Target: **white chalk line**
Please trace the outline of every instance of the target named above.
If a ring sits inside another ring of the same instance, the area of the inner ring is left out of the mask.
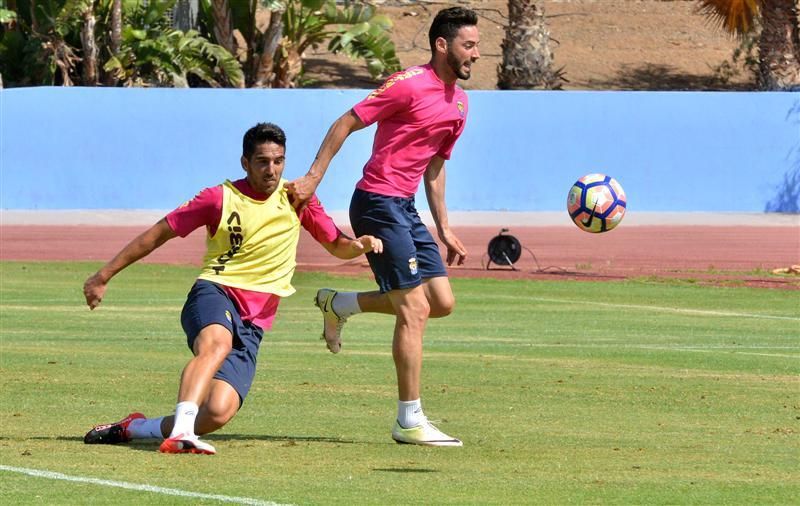
[[[102,486],[113,487],[180,497],[215,500],[220,502],[241,504],[255,506],[280,506],[278,503],[251,498],[220,495],[216,494],[207,494],[149,485],[124,482],[77,476],[72,476],[56,472],[0,465],[0,471],[12,472],[40,478],[52,479],[72,482],[85,483]]]
[[[426,339],[426,343],[430,346],[447,347],[455,346],[464,347],[484,347],[488,344],[500,345],[506,348],[529,348],[552,349],[557,348],[572,349],[643,350],[670,352],[708,353],[760,356],[800,360],[800,346],[772,346],[712,345],[707,346],[685,345],[663,345],[620,343],[606,343],[600,344],[583,342],[577,343],[536,343],[522,342],[517,340],[485,338],[481,337],[470,340],[460,339],[440,339],[434,338]],[[272,343],[290,346],[314,347],[318,345],[311,343],[300,343],[289,341],[276,341]],[[357,345],[362,348],[385,348],[385,343],[367,342],[362,341]],[[786,350],[793,353],[771,353],[745,350]],[[435,355],[436,351],[427,351],[430,355]],[[383,353],[388,356],[390,352]]]
[[[647,346],[639,346],[635,348],[663,351],[687,352],[698,353],[716,353],[725,351],[732,354],[739,355],[761,356],[768,357],[796,359],[800,359],[800,354],[771,353],[757,352],[741,351],[741,347],[707,347],[707,348],[691,346],[692,347]],[[782,348],[798,350],[800,353],[800,348],[782,347],[775,348]],[[764,347],[770,350],[771,347]]]
[[[426,341],[440,345],[457,345],[462,346],[494,344],[505,346],[527,348],[564,348],[626,350],[631,349],[674,351],[718,352],[755,353],[755,351],[742,351],[746,350],[776,350],[797,351],[798,355],[786,355],[800,358],[800,346],[740,345],[684,345],[680,344],[668,345],[637,343],[591,343],[587,342],[567,343],[532,343],[519,341],[487,338],[477,338],[473,340],[453,339],[438,339],[432,338]],[[361,343],[365,346],[385,346],[385,343]]]

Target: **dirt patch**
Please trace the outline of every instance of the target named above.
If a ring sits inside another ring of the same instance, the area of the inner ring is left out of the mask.
[[[563,68],[567,80],[563,89],[586,90],[739,90],[752,88],[752,78],[740,65],[736,68],[740,73],[725,81],[715,69],[730,59],[739,42],[695,12],[697,3],[689,0],[544,0],[544,7],[552,39],[556,68]],[[394,26],[392,37],[403,67],[427,62],[430,56],[426,32],[435,13],[451,3],[443,2],[377,1],[380,11],[391,16]],[[457,3],[474,8],[480,14],[481,56],[470,80],[459,83],[466,89],[496,89],[496,69],[502,58],[501,45],[507,20],[507,0],[468,0]],[[362,63],[350,61],[347,57],[332,55],[322,48],[308,52],[307,77],[316,81],[314,86],[326,88],[374,88],[378,83],[370,78]]]

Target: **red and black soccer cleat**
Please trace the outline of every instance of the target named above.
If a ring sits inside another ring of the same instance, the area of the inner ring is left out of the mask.
[[[130,414],[125,418],[115,423],[111,424],[97,425],[84,436],[84,444],[116,444],[129,442],[131,439],[127,429],[130,423],[136,419],[143,419],[146,417],[141,413],[135,412]]]

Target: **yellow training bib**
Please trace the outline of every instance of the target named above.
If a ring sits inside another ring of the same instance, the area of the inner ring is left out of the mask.
[[[300,221],[283,188],[285,180],[281,179],[277,190],[266,201],[259,201],[242,194],[229,180],[222,184],[223,194],[222,216],[214,236],[207,237],[207,252],[204,259],[204,267],[199,277],[222,285],[273,294],[284,297],[296,292],[290,283],[296,266],[296,251],[299,238]]]

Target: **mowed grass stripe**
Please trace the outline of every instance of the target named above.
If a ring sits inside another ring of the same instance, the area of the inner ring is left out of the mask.
[[[627,304],[604,302],[593,300],[577,300],[550,298],[522,295],[517,296],[498,294],[494,294],[491,299],[524,302],[539,302],[561,304],[567,304],[576,309],[584,309],[597,307],[615,309],[626,309],[663,312],[715,317],[732,317],[796,321],[800,322],[800,316],[791,316],[745,313],[730,311],[708,310],[653,305]]]

